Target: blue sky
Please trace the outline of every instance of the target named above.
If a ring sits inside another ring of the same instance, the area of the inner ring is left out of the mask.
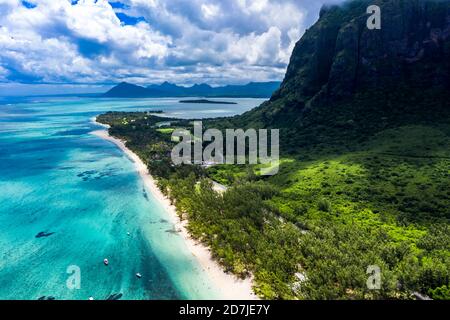
[[[0,0],[0,94],[7,88],[22,88],[32,85],[48,88],[59,84],[72,85],[82,84],[83,88],[126,81],[141,84],[160,83],[168,80],[179,84],[208,83],[213,85],[282,79],[294,45],[309,26],[317,19],[320,7],[325,3],[342,2],[341,0],[125,0],[116,1],[96,0]]]

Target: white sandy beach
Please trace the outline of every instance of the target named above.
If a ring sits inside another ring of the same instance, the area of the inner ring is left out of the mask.
[[[176,212],[176,208],[171,204],[169,199],[163,195],[157,186],[155,179],[149,173],[147,167],[139,157],[125,146],[124,142],[109,135],[107,130],[101,130],[90,133],[115,144],[134,162],[137,171],[141,177],[148,191],[151,192],[155,199],[160,202],[169,216],[170,220],[174,223],[176,229],[181,231],[180,234],[184,239],[189,250],[196,258],[201,266],[215,285],[222,292],[222,299],[227,300],[256,300],[259,298],[253,293],[252,286],[252,279],[241,280],[233,275],[225,273],[220,265],[213,259],[209,249],[201,243],[193,239],[189,234],[186,228],[186,221],[181,221]],[[96,122],[94,117],[93,121],[97,124],[107,128],[108,126]]]

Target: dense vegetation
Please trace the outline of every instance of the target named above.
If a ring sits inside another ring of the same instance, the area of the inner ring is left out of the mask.
[[[256,284],[255,291],[263,297],[288,299],[297,298],[321,299],[364,298],[409,298],[412,291],[418,291],[436,298],[447,298],[450,275],[450,138],[450,127],[436,128],[421,126],[406,126],[381,132],[362,144],[358,151],[340,154],[320,152],[283,158],[280,173],[268,179],[258,176],[258,171],[248,166],[216,166],[205,170],[195,166],[172,167],[169,156],[174,143],[171,139],[172,127],[160,128],[161,119],[144,114],[109,113],[99,117],[99,121],[112,125],[111,134],[127,140],[127,145],[146,160],[152,173],[158,177],[160,187],[176,205],[179,213],[189,220],[189,229],[194,236],[211,247],[215,256],[226,269],[242,277],[254,275]],[[371,265],[378,265],[382,271],[382,291],[367,290],[367,268]],[[210,178],[231,186],[223,195],[213,191]],[[192,122],[169,119],[170,125],[190,130]]]

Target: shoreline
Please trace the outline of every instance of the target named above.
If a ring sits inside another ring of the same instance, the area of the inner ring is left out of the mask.
[[[184,240],[188,249],[196,259],[203,270],[212,282],[219,290],[222,294],[221,300],[259,300],[252,288],[253,279],[249,278],[243,280],[239,279],[232,274],[228,274],[224,272],[222,267],[213,259],[209,248],[198,241],[192,238],[186,228],[188,221],[181,221],[177,213],[175,208],[167,197],[163,195],[158,187],[154,178],[149,172],[147,167],[143,162],[136,154],[126,147],[125,142],[110,135],[107,130],[110,126],[99,123],[93,117],[92,122],[106,129],[103,130],[97,130],[90,133],[90,134],[111,142],[121,149],[133,162],[138,173],[147,189],[153,196],[163,207],[176,229],[180,231],[180,235]]]

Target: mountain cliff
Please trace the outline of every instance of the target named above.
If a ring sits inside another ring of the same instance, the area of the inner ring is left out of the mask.
[[[235,125],[282,128],[285,133],[285,142],[301,145],[319,141],[316,137],[333,138],[337,132],[359,136],[402,124],[449,119],[450,65],[450,1],[428,0],[402,0],[378,1],[354,0],[339,6],[326,6],[322,8],[318,22],[309,29],[295,47],[284,79],[279,90],[275,92],[270,101],[260,107],[234,119]],[[367,26],[367,7],[374,4],[381,8],[381,30],[370,30]],[[318,132],[314,132],[318,125],[325,126]]]
[[[450,40],[450,1],[410,0],[392,0],[390,1],[352,1],[343,6],[323,7],[319,21],[295,47],[282,87],[274,99],[286,97],[290,100],[312,104],[318,100],[319,103],[352,95],[356,92],[373,88],[387,88],[401,84],[418,87],[449,86]],[[381,7],[381,30],[370,30],[367,26],[367,18],[366,9],[370,3]]]

